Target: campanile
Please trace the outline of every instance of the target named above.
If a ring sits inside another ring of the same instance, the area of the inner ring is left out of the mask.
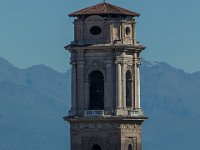
[[[71,104],[71,109],[68,116],[63,118],[70,123],[71,145],[71,150],[142,150],[142,122],[148,118],[144,116],[140,103],[140,54],[145,48],[136,41],[136,23],[135,18],[140,16],[139,14],[129,10],[104,2],[79,10],[68,15],[71,17],[75,17],[74,24],[74,41],[65,47],[71,54],[72,77],[71,84],[72,91]]]

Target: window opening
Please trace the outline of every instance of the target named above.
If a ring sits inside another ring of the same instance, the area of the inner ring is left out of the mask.
[[[125,28],[126,35],[130,35],[130,31],[131,33],[130,27],[126,27],[126,30]]]
[[[103,110],[104,108],[104,79],[103,74],[99,71],[93,71],[89,76],[90,83],[89,90],[90,100],[90,104],[89,109],[92,110]]]
[[[126,76],[126,107],[132,107],[132,76],[130,71],[127,71]]]
[[[94,26],[90,28],[90,33],[93,35],[97,35],[101,33],[101,28],[97,26]]]
[[[132,144],[129,144],[128,146],[128,150],[132,150]]]
[[[91,150],[101,150],[101,147],[98,145],[96,144],[92,146]]]

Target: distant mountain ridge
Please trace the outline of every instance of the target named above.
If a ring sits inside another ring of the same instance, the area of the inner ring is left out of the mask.
[[[50,68],[43,65],[38,65],[30,67],[26,69],[19,69],[15,67],[0,57],[0,150],[30,150],[37,149],[41,150],[50,149],[68,149],[68,145],[66,144],[67,138],[67,126],[62,117],[66,115],[69,108],[70,103],[70,75],[69,71],[65,73],[59,73]]]
[[[198,72],[190,74],[191,73],[185,73],[183,70],[177,69],[165,63],[158,63],[150,67],[147,65],[149,62],[143,60],[143,65],[141,66],[142,86],[142,97],[141,97],[143,106],[146,113],[150,118],[144,125],[144,130],[143,132],[149,140],[149,145],[148,142],[144,144],[144,148],[149,149],[160,149],[164,150],[171,149],[182,149],[182,150],[198,148],[199,146],[200,138],[199,140],[200,131],[198,127],[200,123],[200,112],[199,108],[200,104],[200,77]]]
[[[57,149],[61,150],[65,150],[69,149],[69,131],[67,123],[62,120],[62,117],[66,115],[70,105],[70,92],[71,88],[70,83],[70,69],[65,73],[60,73],[50,68],[43,65],[37,65],[24,69],[18,69],[2,58],[0,58],[0,149],[3,150],[53,150]],[[200,132],[199,126],[200,122],[200,72],[190,73],[185,73],[183,70],[177,69],[163,62],[150,62],[142,59],[141,72],[141,96],[142,106],[145,113],[149,118],[149,120],[145,121],[143,127],[143,150],[179,150],[198,149],[200,140],[199,136]]]

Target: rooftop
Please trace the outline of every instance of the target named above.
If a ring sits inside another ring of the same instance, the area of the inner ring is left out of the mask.
[[[84,15],[123,15],[127,16],[138,17],[140,14],[137,13],[120,7],[104,2],[97,4],[93,6],[88,7],[77,11],[70,14],[68,15],[71,17],[76,17]]]

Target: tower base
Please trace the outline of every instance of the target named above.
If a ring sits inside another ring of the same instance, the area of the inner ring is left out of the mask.
[[[64,119],[70,123],[71,141],[71,150],[142,150],[142,146],[141,142],[142,136],[142,130],[141,126],[143,121],[147,119],[147,117],[143,117],[138,117],[96,117],[92,118],[88,117],[89,118],[77,117],[65,117]]]

